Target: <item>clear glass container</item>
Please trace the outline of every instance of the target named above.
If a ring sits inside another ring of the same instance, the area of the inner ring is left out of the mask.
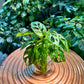
[[[47,58],[47,68],[46,73],[50,71],[52,66],[53,62],[49,56]],[[36,67],[33,63],[33,72],[36,74],[44,74]]]

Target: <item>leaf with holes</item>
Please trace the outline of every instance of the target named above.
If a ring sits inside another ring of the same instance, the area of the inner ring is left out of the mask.
[[[24,43],[21,48],[21,50],[28,46],[29,45],[35,42],[33,41],[29,41],[25,43]]]
[[[42,36],[46,35],[46,31],[47,33],[46,28],[42,23],[41,23],[37,21],[36,22],[32,22],[31,24],[31,28],[34,32],[34,33],[40,37],[44,37]]]

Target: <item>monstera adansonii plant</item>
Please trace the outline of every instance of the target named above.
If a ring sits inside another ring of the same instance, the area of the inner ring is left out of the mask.
[[[31,24],[31,29],[32,31],[21,33],[19,32],[16,37],[21,36],[30,35],[30,39],[25,43],[22,45],[21,49],[24,49],[26,46],[26,49],[23,56],[23,59],[27,66],[28,65],[34,64],[42,73],[46,73],[47,67],[47,58],[49,55],[52,60],[53,61],[57,62],[61,62],[65,61],[65,57],[64,55],[65,49],[68,53],[69,51],[69,49],[67,41],[63,36],[59,34],[52,28],[47,30],[44,24],[41,23],[37,21],[33,22]],[[26,61],[29,60],[28,62]]]

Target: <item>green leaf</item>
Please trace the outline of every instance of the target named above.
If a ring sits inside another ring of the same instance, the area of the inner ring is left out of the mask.
[[[47,33],[46,28],[42,23],[41,23],[37,21],[36,22],[32,22],[31,25],[31,27],[35,34],[39,36],[40,37],[44,37],[42,36],[46,35],[46,31]]]
[[[78,46],[80,50],[84,51],[84,39],[83,39],[79,41]]]
[[[23,0],[23,5],[27,5],[29,2],[29,0]]]
[[[53,23],[53,18],[50,22],[50,25],[54,24]]]
[[[84,8],[84,0],[79,0],[79,2]]]
[[[13,25],[18,21],[16,20],[12,20],[10,23]]]
[[[36,61],[34,60],[35,57],[34,56],[33,48],[35,47],[33,45],[31,45],[26,48],[25,52],[24,52],[23,59],[26,65],[31,65],[31,64],[34,64],[34,61]],[[29,59],[27,60],[27,59]],[[28,61],[28,60],[30,60]]]
[[[65,47],[68,53],[69,53],[69,47],[66,39],[65,42]]]
[[[77,46],[79,41],[78,40],[71,46],[73,47]]]
[[[58,27],[63,27],[65,25],[62,23],[57,26]]]
[[[49,20],[49,18],[44,21],[43,22],[45,25]]]
[[[75,37],[79,38],[83,37],[76,31],[72,33],[76,36]]]
[[[71,8],[66,6],[66,8],[67,12],[71,13]]]
[[[34,21],[34,16],[29,16],[29,20],[30,22]]]
[[[23,18],[27,15],[27,11],[26,13],[25,11],[21,13],[21,17]]]
[[[68,43],[69,47],[71,47],[72,43],[71,39],[72,41],[71,36],[70,34],[67,35],[66,33],[67,37],[66,35],[65,37]]]
[[[34,42],[35,41],[29,41],[25,43],[24,43],[21,48],[21,51],[23,49],[30,44]]]
[[[21,32],[17,33],[16,37],[28,35],[35,34],[32,32],[28,32],[20,33]]]
[[[59,36],[61,37],[60,40],[63,44],[69,54],[69,47],[66,39],[61,35]]]
[[[11,2],[11,0],[7,0],[3,5],[4,6],[10,2]]]
[[[3,13],[4,10],[2,9],[0,9],[0,14]]]

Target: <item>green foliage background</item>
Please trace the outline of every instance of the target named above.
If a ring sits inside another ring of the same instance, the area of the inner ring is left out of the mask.
[[[53,28],[59,33],[63,35],[67,40],[70,46],[70,48],[80,55],[84,60],[84,53],[84,20],[84,3],[83,5],[82,0],[7,0],[3,5],[3,9],[0,10],[0,43],[0,51],[7,52],[9,54],[13,51],[19,47],[30,38],[30,35],[16,38],[16,34],[19,32],[23,32],[32,31],[30,27],[30,23],[33,21],[39,21],[45,24],[47,29],[49,29]]]

